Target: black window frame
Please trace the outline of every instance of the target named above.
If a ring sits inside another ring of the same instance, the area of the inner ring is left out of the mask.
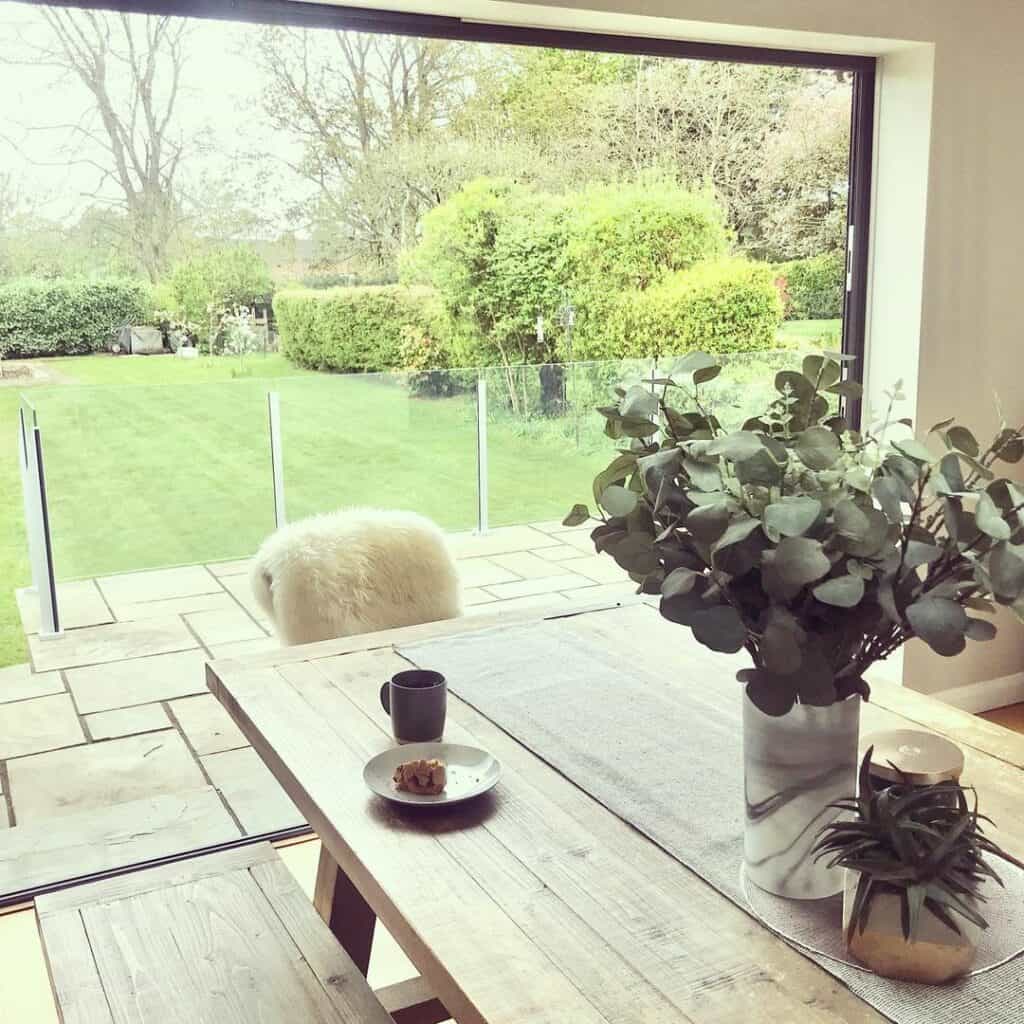
[[[52,0],[18,0],[36,5],[191,18],[422,37],[461,41],[752,64],[798,67],[851,72],[853,77],[851,110],[846,275],[843,315],[842,352],[855,357],[848,376],[862,384],[864,367],[876,65],[875,56],[709,43],[666,38],[629,36],[580,30],[526,27],[473,21],[451,16],[397,12],[383,9],[355,8],[292,0]],[[41,895],[93,881],[257,842],[287,840],[313,834],[309,825],[259,835],[243,836],[221,843],[0,895],[0,909],[27,902]],[[861,401],[844,401],[844,412],[852,427],[860,426]]]

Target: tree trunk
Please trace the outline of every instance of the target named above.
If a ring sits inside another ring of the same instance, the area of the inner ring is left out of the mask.
[[[563,415],[566,407],[565,380],[565,367],[561,364],[545,364],[540,367],[539,371],[541,391],[540,398],[541,415],[552,417]]]

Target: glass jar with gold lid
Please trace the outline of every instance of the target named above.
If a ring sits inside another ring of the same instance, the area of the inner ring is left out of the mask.
[[[866,738],[866,745],[873,748],[871,760],[871,779],[876,788],[884,788],[891,785],[925,786],[948,781],[958,781],[963,771],[964,757],[959,747],[947,738],[925,731],[909,729],[894,729],[875,733]]]

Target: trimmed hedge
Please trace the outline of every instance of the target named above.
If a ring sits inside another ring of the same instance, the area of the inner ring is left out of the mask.
[[[842,251],[836,250],[811,257],[778,265],[776,271],[780,286],[786,297],[785,319],[827,319],[842,317],[845,279],[845,257]]]
[[[615,359],[625,357],[653,357],[696,350],[717,353],[768,350],[774,346],[776,330],[782,318],[782,305],[770,267],[739,259],[703,263],[668,276],[650,289],[629,291],[610,307],[601,331],[592,330],[587,351],[575,351],[576,359]]]
[[[22,358],[39,356],[84,354],[107,348],[117,330],[123,326],[148,322],[152,312],[149,288],[145,283],[132,279],[110,279],[88,280],[64,279],[53,281],[23,279],[0,285],[0,356]]]
[[[403,365],[403,345],[410,327],[426,334],[435,334],[434,323],[439,314],[436,293],[430,288],[388,285],[329,289],[321,291],[297,290],[279,292],[274,296],[273,305],[282,353],[301,367],[346,372],[360,371],[373,372],[393,369]]]

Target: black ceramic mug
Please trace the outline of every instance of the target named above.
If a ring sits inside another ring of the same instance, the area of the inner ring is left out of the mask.
[[[432,670],[412,669],[399,672],[382,685],[380,693],[381,704],[391,719],[393,735],[399,743],[440,741],[443,735],[446,712],[446,697],[447,687],[445,677],[440,673]]]

